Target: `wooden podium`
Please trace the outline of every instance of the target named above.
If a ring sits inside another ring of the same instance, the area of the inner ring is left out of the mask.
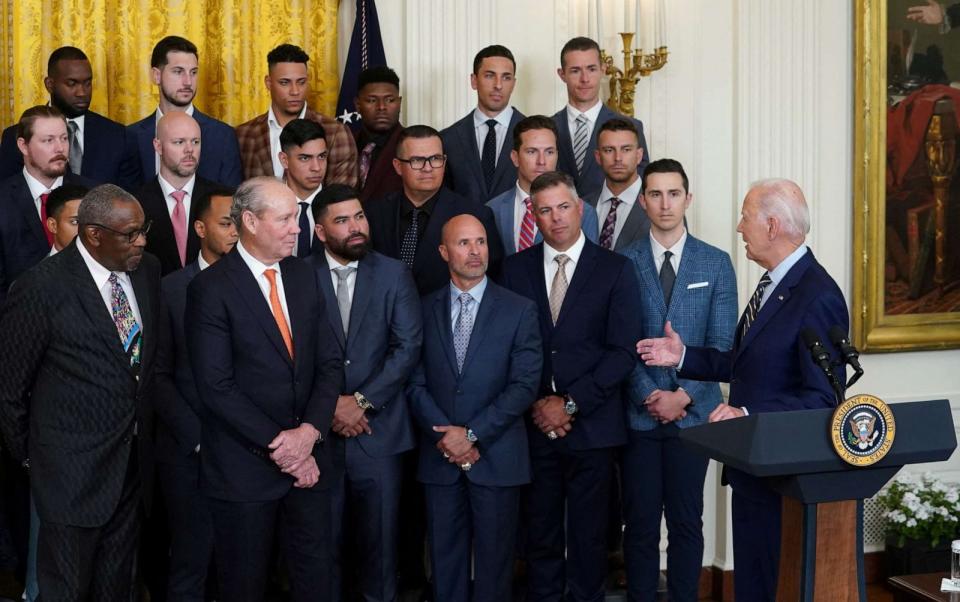
[[[833,408],[757,414],[746,417],[685,429],[679,435],[685,444],[726,465],[766,480],[771,487],[784,496],[777,602],[815,601],[822,602],[866,601],[863,559],[863,500],[876,494],[904,465],[948,460],[957,444],[949,401],[943,399],[890,405],[896,422],[896,437],[888,454],[876,464],[864,467],[850,466],[837,455],[829,438]]]

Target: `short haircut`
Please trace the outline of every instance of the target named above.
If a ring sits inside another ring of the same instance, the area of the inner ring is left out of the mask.
[[[325,133],[323,127],[316,122],[311,120],[298,118],[288,122],[281,132],[279,139],[282,152],[288,153],[291,148],[302,146],[308,142],[313,140],[320,139],[325,141]]]
[[[689,193],[689,183],[688,178],[681,163],[673,159],[667,158],[663,158],[652,162],[647,165],[642,178],[641,193],[646,192],[647,182],[647,177],[652,174],[659,173],[677,173],[682,177],[683,189],[685,193]]]
[[[810,229],[810,219],[808,206],[801,190],[797,184],[785,178],[771,178],[757,181],[750,185],[750,191],[759,189],[758,204],[758,210],[762,218],[775,217],[779,219],[784,230],[795,237],[803,239]]]
[[[300,47],[292,44],[285,43],[278,46],[271,50],[267,55],[268,69],[279,63],[298,63],[307,64],[310,59],[309,55]]]
[[[196,198],[193,210],[195,220],[201,220],[205,218],[211,207],[213,197],[233,197],[236,191],[236,188],[220,185],[216,185],[213,189],[209,191],[207,195],[203,195]]]
[[[565,56],[568,52],[575,51],[583,51],[596,50],[599,56],[600,52],[600,48],[597,42],[590,38],[584,37],[575,37],[564,44],[560,54],[561,69],[565,66]]]
[[[510,60],[513,66],[514,73],[516,70],[516,62],[514,56],[510,50],[504,46],[500,45],[491,45],[482,49],[475,55],[473,63],[473,74],[479,74],[479,70],[482,63],[483,59],[487,58],[500,57]]]
[[[63,120],[66,125],[66,120],[63,114],[56,108],[52,106],[42,105],[38,105],[29,108],[23,112],[17,125],[17,137],[22,138],[29,143],[32,137],[34,124],[38,119],[45,118],[57,118]]]
[[[262,215],[267,205],[267,199],[261,192],[261,188],[279,181],[273,176],[259,176],[243,181],[233,196],[230,215],[238,230],[242,230],[242,216],[245,211],[249,211],[258,217]]]
[[[604,132],[610,132],[627,131],[633,133],[639,146],[639,133],[634,123],[626,119],[617,117],[609,120],[601,125],[598,134],[598,138]]]
[[[54,50],[50,55],[48,60],[47,69],[48,75],[52,75],[55,67],[60,61],[73,60],[82,60],[89,61],[88,57],[83,51],[78,48],[70,46],[64,46]]]
[[[518,122],[514,128],[513,135],[513,150],[518,151],[522,144],[522,134],[532,130],[538,130],[543,129],[551,131],[556,141],[559,137],[556,125],[552,118],[542,115],[532,115],[524,118]]]
[[[550,171],[542,174],[533,180],[531,184],[530,194],[533,198],[540,192],[544,190],[559,186],[565,186],[570,192],[574,200],[578,200],[579,198],[573,178],[569,175],[560,171]]]
[[[82,199],[78,212],[78,223],[81,228],[88,225],[108,225],[113,211],[114,201],[119,200],[127,202],[139,203],[135,197],[123,189],[113,184],[102,184],[90,190]]]
[[[171,52],[181,52],[193,55],[199,57],[196,45],[184,38],[179,36],[167,36],[162,39],[154,46],[151,57],[151,67],[160,69],[168,63],[167,55]]]
[[[398,136],[397,145],[397,153],[407,139],[425,139],[435,137],[441,140],[441,152],[443,148],[443,143],[439,132],[431,126],[425,125],[413,125],[404,128]]]
[[[315,197],[310,208],[315,222],[319,222],[325,215],[329,206],[338,203],[351,200],[359,200],[359,193],[356,188],[342,184],[330,184],[322,189]]]
[[[395,71],[387,66],[378,66],[365,69],[359,74],[358,81],[358,93],[367,85],[377,83],[383,83],[392,85],[399,90],[399,78]]]
[[[56,188],[48,195],[46,206],[46,211],[48,216],[58,219],[67,202],[77,200],[83,199],[90,189],[82,185],[66,183]]]

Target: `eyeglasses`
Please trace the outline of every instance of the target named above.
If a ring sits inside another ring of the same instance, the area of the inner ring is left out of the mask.
[[[104,225],[96,223],[85,224],[89,226],[94,226],[118,235],[126,237],[129,244],[133,244],[142,234],[145,238],[152,226],[152,220],[146,222],[142,227],[128,232],[124,232],[116,230]]]
[[[443,167],[447,159],[446,155],[440,154],[439,154],[428,157],[416,156],[406,159],[396,158],[399,162],[408,164],[412,170],[422,170],[428,162],[431,167],[437,169]]]

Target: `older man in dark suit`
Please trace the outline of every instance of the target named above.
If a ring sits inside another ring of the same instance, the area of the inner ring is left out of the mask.
[[[358,186],[361,190],[360,199],[364,203],[369,199],[380,198],[388,194],[402,189],[402,180],[392,165],[399,137],[404,128],[399,121],[402,99],[399,88],[399,77],[391,68],[383,66],[369,68],[361,72],[358,81],[358,92],[355,104],[361,117],[360,128],[357,134],[357,148],[359,156]]]
[[[159,265],[154,257],[144,254],[145,234],[149,227],[137,200],[121,189],[107,183],[87,193],[79,210],[79,236],[69,247],[24,274],[12,289],[0,325],[0,428],[13,456],[30,469],[33,495],[40,521],[38,548],[38,578],[42,599],[128,602],[134,596],[135,556],[141,499],[149,504],[153,473],[152,446],[153,418],[148,396],[152,382],[159,304]]]

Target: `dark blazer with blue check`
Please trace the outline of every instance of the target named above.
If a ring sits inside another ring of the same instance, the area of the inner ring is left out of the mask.
[[[514,216],[515,188],[511,188],[493,198],[486,203],[493,213],[504,251],[505,256],[511,255],[517,252],[514,230]],[[595,243],[598,241],[599,231],[598,218],[595,208],[583,202],[583,214],[581,224],[581,228],[588,240]],[[535,244],[543,241],[542,235],[538,229],[535,238]]]
[[[517,170],[510,157],[514,126],[525,117],[515,107],[497,160],[492,180],[488,186],[482,170],[480,152],[478,148],[473,114],[473,110],[463,118],[441,132],[444,151],[448,158],[446,173],[446,185],[455,192],[478,203],[484,203],[489,199],[513,187],[517,177]]]
[[[738,311],[736,278],[731,260],[728,254],[687,234],[668,308],[665,302],[649,238],[638,240],[623,252],[635,269],[642,293],[637,311],[641,321],[641,338],[661,337],[667,320],[687,345],[708,347],[723,351],[729,350],[732,346]],[[694,401],[687,409],[687,415],[676,423],[681,428],[704,423],[712,410],[723,400],[717,382],[703,382],[677,378],[675,369],[650,367],[638,361],[627,385],[627,409],[630,427],[636,430],[653,430],[658,424],[647,412],[644,401],[655,389],[674,391],[681,386]]]
[[[543,353],[537,322],[537,308],[532,302],[489,281],[478,308],[462,371],[458,372],[453,340],[451,290],[448,285],[423,298],[424,341],[421,360],[408,385],[412,410],[420,430],[418,481],[434,485],[451,485],[463,474],[473,483],[485,486],[514,486],[529,483],[531,475],[527,435],[522,416],[537,398]],[[478,437],[477,445],[481,458],[469,472],[464,473],[437,451],[436,446],[442,435],[431,428],[442,425],[469,426]]]

